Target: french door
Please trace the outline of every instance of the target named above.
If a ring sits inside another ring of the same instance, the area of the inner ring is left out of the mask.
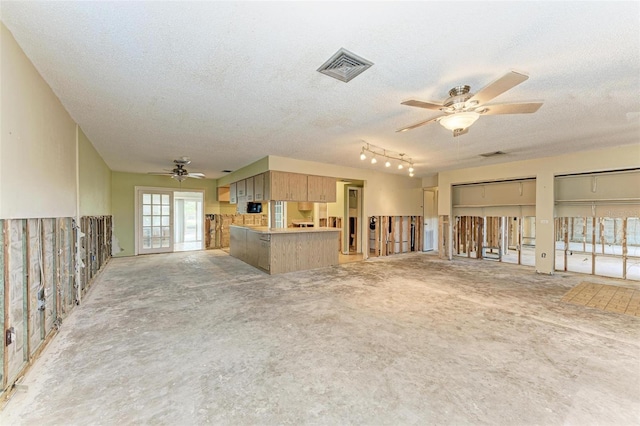
[[[138,225],[137,242],[138,254],[145,254],[173,252],[173,191],[165,191],[157,189],[141,188],[137,188],[137,213]]]

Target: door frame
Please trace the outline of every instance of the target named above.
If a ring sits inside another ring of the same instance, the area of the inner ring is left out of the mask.
[[[357,194],[357,212],[356,216],[357,222],[354,241],[356,245],[356,254],[365,253],[365,249],[363,239],[363,187],[359,186],[352,186],[346,185],[345,188],[344,213],[343,230],[344,234],[343,249],[343,254],[347,255],[350,253],[349,246],[350,225],[349,216],[349,190],[355,190]]]
[[[171,245],[170,243],[171,250],[166,252],[173,252],[173,244],[174,236],[172,235],[174,230],[173,217],[173,212],[174,208],[173,203],[173,196],[174,188],[136,186],[134,188],[134,217],[134,255],[140,255],[139,245],[140,243],[140,208],[141,194],[145,191],[170,192],[171,194],[170,202],[171,214],[170,224],[171,228],[170,237]]]
[[[174,227],[173,219],[174,213],[173,197],[175,192],[201,192],[203,205],[202,212],[202,219],[203,223],[201,239],[202,239],[202,246],[204,249],[205,233],[206,203],[206,193],[205,189],[195,188],[173,188],[161,187],[139,186],[134,186],[134,255],[140,255],[139,250],[140,213],[139,192],[142,191],[152,191],[171,192],[172,228],[171,236],[172,244],[171,243],[173,253]]]
[[[202,205],[202,212],[200,220],[201,220],[201,235],[199,236],[201,244],[200,250],[203,250],[205,247],[205,232],[206,234],[205,225],[206,220],[205,207],[205,189],[183,189],[177,190],[173,189],[173,203],[175,207],[175,193],[194,192],[201,193],[202,197],[201,199]],[[173,223],[175,228],[175,224],[176,216],[174,211]],[[172,230],[175,237],[175,229]],[[174,243],[175,246],[175,240]]]

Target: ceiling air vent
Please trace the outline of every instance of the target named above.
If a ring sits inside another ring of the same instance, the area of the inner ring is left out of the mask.
[[[348,82],[367,69],[371,67],[373,63],[348,51],[347,49],[341,48],[317,70],[319,72],[344,82]]]
[[[481,154],[480,155],[481,157],[490,158],[488,157],[493,157],[497,156],[506,155],[506,153],[502,151],[497,151],[493,152]]]

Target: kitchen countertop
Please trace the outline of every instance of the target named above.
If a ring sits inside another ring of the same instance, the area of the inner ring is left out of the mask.
[[[306,227],[284,228],[269,228],[266,226],[238,225],[230,225],[230,227],[245,228],[252,231],[257,233],[270,234],[284,234],[291,233],[289,234],[300,233],[327,232],[338,232],[341,230],[338,228],[320,227]]]

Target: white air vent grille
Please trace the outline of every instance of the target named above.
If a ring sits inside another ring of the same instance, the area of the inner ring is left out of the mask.
[[[344,82],[348,82],[355,77],[373,65],[373,63],[352,53],[342,47],[338,52],[337,52],[318,69],[319,72]]]

